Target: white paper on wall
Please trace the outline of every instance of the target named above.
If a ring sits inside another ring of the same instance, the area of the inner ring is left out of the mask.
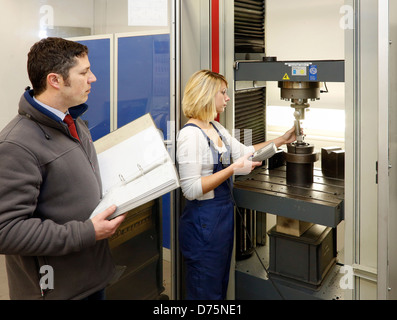
[[[168,26],[168,0],[128,0],[128,26]]]

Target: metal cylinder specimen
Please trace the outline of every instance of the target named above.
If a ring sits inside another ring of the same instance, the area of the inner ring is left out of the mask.
[[[306,100],[310,99],[312,100],[316,100],[320,98],[320,82],[301,82],[285,81],[283,82],[279,81],[278,86],[281,90],[281,98],[293,101],[300,100]]]
[[[306,143],[302,144],[292,143],[287,146],[288,151],[285,155],[285,159],[287,164],[287,184],[298,186],[302,186],[306,187],[310,186],[313,182],[313,172],[314,164],[319,158],[319,154],[314,152],[314,146]]]

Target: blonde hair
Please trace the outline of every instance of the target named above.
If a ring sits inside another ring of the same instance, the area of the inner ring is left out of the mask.
[[[217,116],[215,100],[216,93],[220,90],[223,83],[228,84],[227,80],[223,75],[207,70],[200,70],[193,74],[186,85],[182,102],[182,108],[184,115],[188,118],[193,118],[205,121],[211,121]]]

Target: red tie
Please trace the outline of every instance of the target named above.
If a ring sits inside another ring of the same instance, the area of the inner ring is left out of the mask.
[[[74,121],[71,116],[70,114],[67,114],[64,119],[63,121],[67,124],[70,132],[72,136],[79,140],[80,140],[77,133],[76,127]]]

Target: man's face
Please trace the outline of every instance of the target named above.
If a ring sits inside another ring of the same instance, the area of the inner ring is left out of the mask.
[[[91,89],[91,84],[97,80],[95,76],[92,72],[90,68],[90,63],[87,55],[80,57],[76,57],[77,64],[69,70],[69,77],[63,83],[61,87],[62,99],[64,104],[67,108],[79,105],[86,102]]]

